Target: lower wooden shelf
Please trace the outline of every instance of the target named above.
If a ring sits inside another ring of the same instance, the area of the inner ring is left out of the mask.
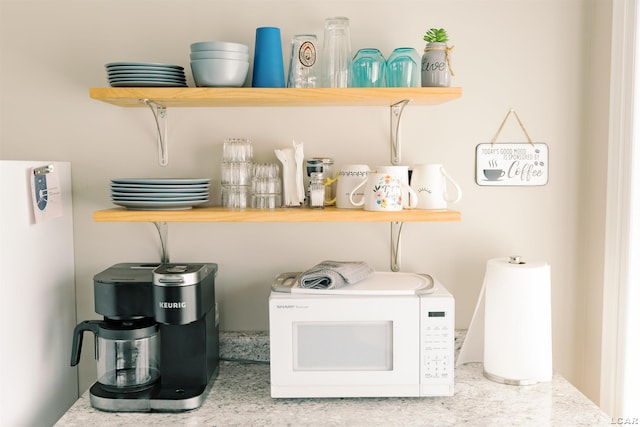
[[[339,209],[332,207],[321,209],[296,208],[260,209],[234,209],[218,207],[198,207],[187,210],[134,210],[123,208],[113,208],[94,212],[93,219],[97,222],[448,222],[461,220],[461,212],[449,210],[427,210],[409,209],[397,212],[375,212],[358,209]]]

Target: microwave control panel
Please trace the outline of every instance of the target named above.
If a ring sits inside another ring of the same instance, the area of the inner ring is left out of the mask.
[[[420,321],[421,346],[420,355],[421,363],[420,370],[421,396],[453,396],[454,380],[454,356],[455,326],[454,299],[449,293],[442,295],[431,295],[426,298],[421,298]]]

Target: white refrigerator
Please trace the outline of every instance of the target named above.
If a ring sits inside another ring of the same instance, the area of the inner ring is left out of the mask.
[[[78,398],[77,369],[69,367],[72,334],[76,321],[71,180],[71,170],[69,162],[7,161],[1,160],[0,165],[0,304],[0,366],[2,370],[0,392],[0,425],[13,426],[52,426]]]

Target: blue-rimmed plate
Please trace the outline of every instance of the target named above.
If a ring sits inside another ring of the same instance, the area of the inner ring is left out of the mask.
[[[136,201],[156,203],[176,202],[197,201],[204,201],[208,200],[208,195],[202,195],[200,196],[188,197],[184,196],[176,197],[134,197],[136,196],[127,197],[113,196],[112,199],[114,201]]]
[[[129,194],[144,193],[165,193],[169,194],[176,193],[186,193],[184,194],[203,193],[208,192],[209,184],[204,185],[182,186],[163,186],[160,188],[152,186],[111,185],[112,192],[117,192]]]
[[[113,200],[114,204],[132,209],[145,210],[177,210],[190,209],[194,207],[205,203],[209,200],[193,201],[165,201],[161,202],[145,201],[125,201]]]
[[[111,69],[119,67],[134,67],[157,68],[162,68],[173,69],[184,70],[184,67],[177,65],[160,63],[146,62],[113,62],[105,64],[105,69]]]
[[[186,185],[209,184],[211,180],[208,178],[115,178],[110,181],[116,184],[127,184],[150,185]]]
[[[140,76],[161,77],[180,78],[184,78],[185,74],[181,72],[156,71],[140,70],[136,70],[122,69],[124,70],[112,71],[108,72],[108,77],[113,78],[113,77],[132,76]]]

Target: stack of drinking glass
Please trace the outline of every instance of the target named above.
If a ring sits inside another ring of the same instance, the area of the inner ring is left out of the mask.
[[[250,140],[242,138],[229,138],[224,141],[223,148],[223,161],[221,169],[222,199],[222,206],[232,208],[245,208],[249,206],[250,200],[250,187],[252,182],[253,170],[253,148]]]
[[[267,208],[271,209],[281,207],[282,203],[280,170],[278,164],[274,163],[254,164],[254,171],[252,181],[251,208]]]

